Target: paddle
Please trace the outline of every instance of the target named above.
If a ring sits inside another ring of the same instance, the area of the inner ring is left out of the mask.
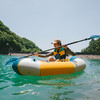
[[[100,38],[100,35],[94,35],[90,36],[89,38],[87,38],[77,41],[66,44],[64,45],[66,46],[80,42],[92,39],[96,38]],[[27,57],[35,55],[34,54],[34,52],[29,55],[18,58],[11,58],[11,59],[7,61],[5,65],[7,65],[13,62],[14,61],[18,60],[19,59],[26,58]],[[43,51],[37,52],[40,53],[41,53],[49,51],[57,48],[58,48],[63,46],[59,46],[59,47],[48,49]]]

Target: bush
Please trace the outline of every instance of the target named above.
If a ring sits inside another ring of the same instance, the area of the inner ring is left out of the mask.
[[[100,39],[94,40],[93,38],[90,42],[88,47],[82,50],[82,52],[87,53],[100,53]]]

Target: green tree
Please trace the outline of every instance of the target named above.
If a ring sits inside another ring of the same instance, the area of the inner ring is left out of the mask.
[[[100,39],[94,40],[92,39],[89,44],[89,46],[82,50],[82,52],[87,53],[100,53]]]

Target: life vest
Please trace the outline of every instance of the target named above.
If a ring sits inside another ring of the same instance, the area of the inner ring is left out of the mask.
[[[63,48],[58,49],[54,49],[53,55],[54,53],[55,58],[61,60],[66,59],[66,49],[62,47]]]

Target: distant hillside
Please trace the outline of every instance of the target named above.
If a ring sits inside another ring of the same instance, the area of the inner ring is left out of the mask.
[[[22,38],[14,33],[13,31],[12,33],[8,27],[4,25],[2,21],[0,21],[0,54],[7,54],[11,52],[15,53],[28,52],[35,52],[42,51],[40,48],[35,45],[36,44],[31,41],[25,38]]]
[[[89,44],[90,45],[81,51],[84,53],[88,53],[95,54],[99,54],[100,52],[100,38],[96,40],[92,39]]]

